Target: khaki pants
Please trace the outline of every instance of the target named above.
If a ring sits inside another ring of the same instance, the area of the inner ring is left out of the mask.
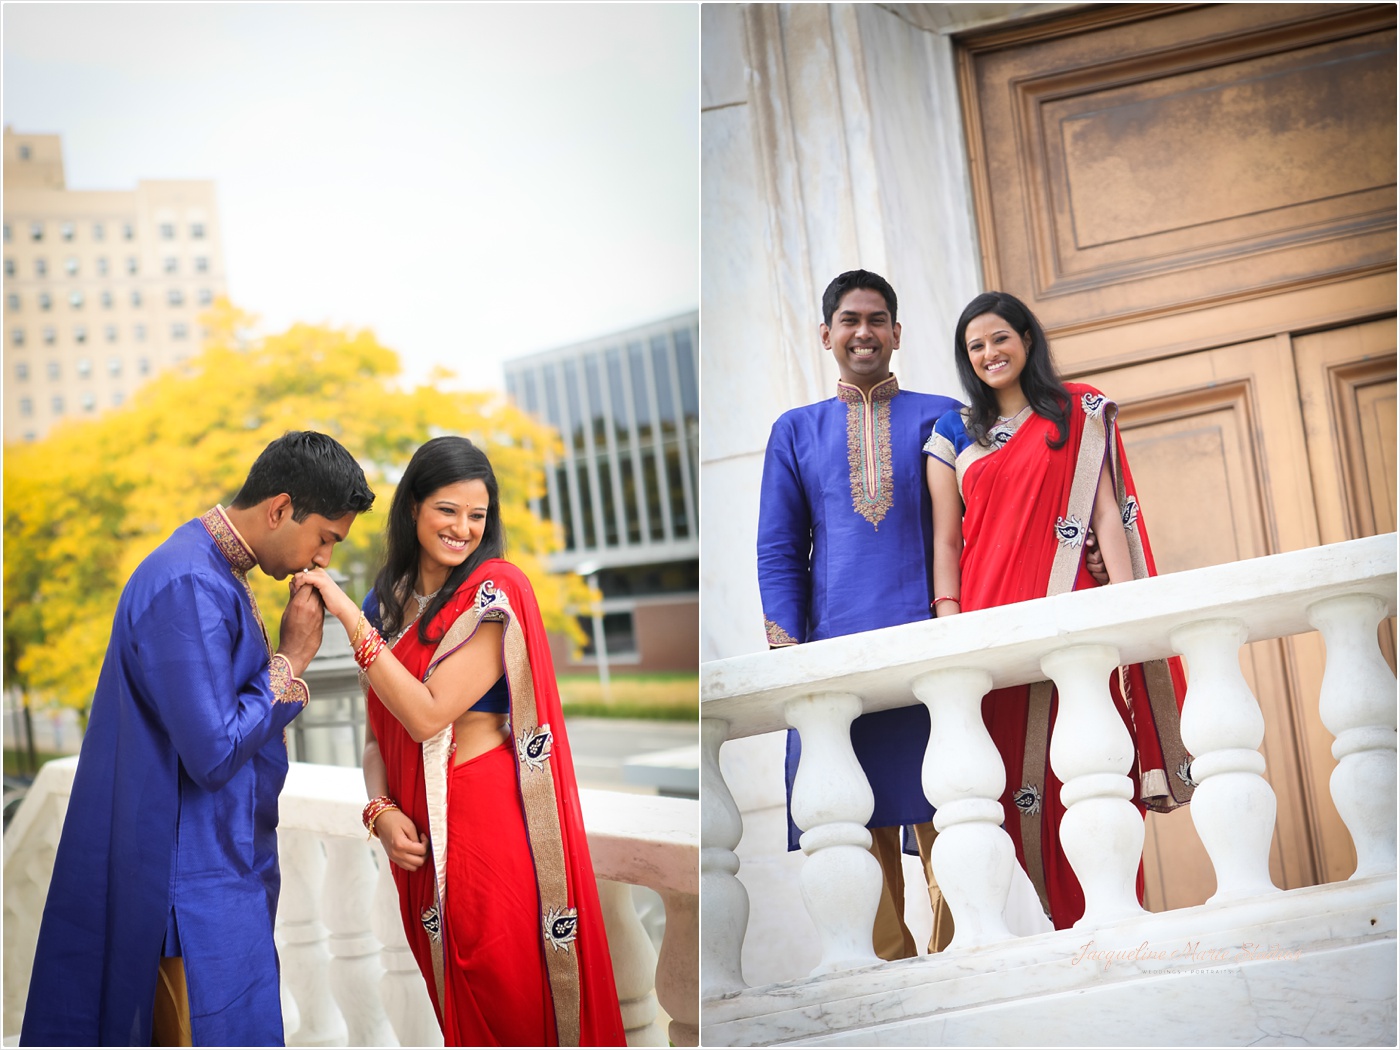
[[[882,870],[881,896],[873,930],[873,946],[878,957],[887,961],[915,957],[918,953],[913,938],[904,922],[904,881],[901,847],[901,828],[897,826],[870,829],[872,840],[871,850]],[[927,949],[930,954],[945,949],[953,937],[953,919],[935,878],[930,861],[931,848],[937,834],[931,821],[914,825],[914,829],[934,917],[932,934]]]
[[[182,958],[178,957],[161,957],[154,1004],[152,1046],[192,1047],[192,1039],[186,979]]]

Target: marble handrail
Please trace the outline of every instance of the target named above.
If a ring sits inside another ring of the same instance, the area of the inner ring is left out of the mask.
[[[281,801],[279,844],[283,883],[275,932],[282,957],[284,1022],[288,1045],[441,1045],[442,1041],[422,979],[403,936],[397,897],[382,849],[365,838],[359,819],[365,793],[359,769],[292,763]],[[630,1046],[696,1045],[698,1038],[698,803],[688,800],[584,789],[580,794]],[[5,1033],[18,1032],[41,911],[77,759],[72,757],[46,763],[4,838],[4,939]],[[658,955],[634,905],[631,886],[645,886],[659,894],[665,908],[665,929]],[[658,1026],[658,1001],[671,1019],[668,1032]]]
[[[1086,893],[1085,926],[1123,919],[1139,910],[1131,884],[1141,852],[1142,828],[1127,799],[1129,754],[1105,684],[1110,668],[1187,652],[1193,675],[1182,719],[1198,755],[1188,774],[1203,782],[1195,814],[1225,899],[1269,893],[1266,852],[1274,821],[1273,792],[1261,776],[1259,706],[1239,673],[1237,651],[1243,643],[1321,630],[1329,652],[1321,699],[1323,721],[1338,738],[1332,790],[1362,859],[1355,877],[1395,870],[1395,681],[1376,648],[1375,626],[1396,608],[1396,536],[1392,534],[1164,576],[714,662],[702,666],[702,890],[707,932],[702,994],[708,997],[744,988],[739,957],[749,908],[734,851],[743,828],[718,762],[723,741],[795,726],[803,735],[803,754],[793,794],[794,818],[802,830],[804,900],[822,939],[823,957],[814,974],[873,963],[868,934],[878,883],[861,857],[869,789],[844,730],[855,714],[907,705],[915,697],[929,707],[934,728],[924,769],[925,794],[938,806],[939,837],[932,863],[954,913],[959,946],[1009,938],[1001,913],[1007,896],[1009,846],[997,801],[1006,777],[979,717],[981,695],[989,689],[1053,678],[1061,692],[1061,716],[1051,740],[1051,763],[1066,786],[1062,842]],[[1221,824],[1227,810],[1240,828]]]

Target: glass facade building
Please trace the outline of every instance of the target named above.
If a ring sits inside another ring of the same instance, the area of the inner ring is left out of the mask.
[[[547,492],[531,509],[559,526],[565,543],[550,567],[557,571],[579,571],[594,578],[605,599],[602,622],[610,661],[653,667],[664,665],[695,666],[694,658],[681,658],[682,647],[674,637],[649,639],[654,629],[675,632],[694,615],[698,602],[698,313],[694,311],[590,341],[505,362],[506,389],[515,404],[559,431],[564,455],[546,467]],[[592,618],[580,620],[592,639]],[[695,651],[695,630],[691,627],[688,648]]]

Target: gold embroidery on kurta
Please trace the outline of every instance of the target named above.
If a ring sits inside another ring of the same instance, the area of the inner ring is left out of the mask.
[[[900,390],[894,375],[874,386],[868,395],[857,387],[838,381],[838,397],[847,404],[847,439],[853,509],[876,528],[893,504],[893,467],[890,431],[891,401]]]

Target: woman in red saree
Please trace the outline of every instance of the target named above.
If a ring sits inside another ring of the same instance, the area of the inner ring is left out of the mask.
[[[547,639],[531,585],[519,569],[500,558],[504,545],[496,481],[486,456],[463,437],[440,437],[422,445],[403,474],[388,515],[386,562],[361,611],[321,569],[299,574],[299,581],[312,583],[349,634],[368,689],[364,773],[371,800],[363,816],[392,861],[407,938],[425,979],[447,1046],[625,1045],[618,1000]]]
[[[962,313],[955,331],[955,358],[971,406],[942,416],[925,446],[927,479],[933,505],[935,612],[940,618],[1097,585],[1084,563],[1085,547],[1097,539],[1110,584],[1156,574],[1155,568],[1116,422],[1116,406],[1090,385],[1062,382],[1054,370],[1043,328],[1024,304],[1008,294],[990,291],[975,298]],[[1068,928],[1084,913],[1083,893],[1060,844],[1061,785],[1048,764],[1048,747],[1056,710],[1056,692],[1049,681],[991,691],[983,701],[983,718],[1006,766],[1007,786],[1002,798],[1008,834],[1055,927]],[[1188,801],[1194,785],[1189,778],[1189,759],[1179,735],[1179,711],[1186,689],[1178,658],[1121,668],[1109,682],[1115,704],[1134,741],[1137,758],[1132,774],[1138,808],[1166,811]]]

